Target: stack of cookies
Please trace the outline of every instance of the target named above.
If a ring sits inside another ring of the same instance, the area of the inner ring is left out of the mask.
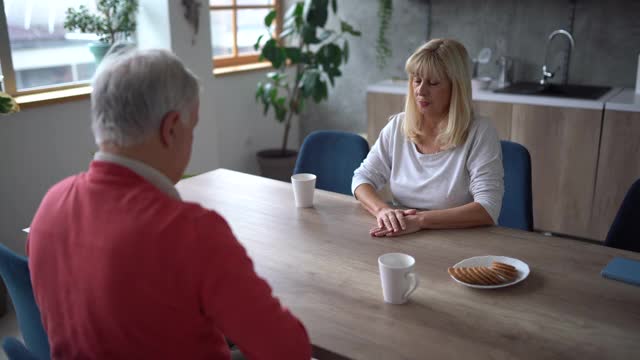
[[[515,280],[518,274],[517,269],[511,265],[495,261],[489,266],[448,268],[448,273],[453,277],[458,280],[468,284],[479,285],[499,285],[511,282]]]

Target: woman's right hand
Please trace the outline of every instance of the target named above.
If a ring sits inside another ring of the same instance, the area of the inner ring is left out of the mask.
[[[415,209],[404,209],[383,208],[376,213],[376,218],[378,226],[378,230],[385,229],[394,233],[406,230],[407,225],[405,219],[405,215],[415,215],[418,211]]]

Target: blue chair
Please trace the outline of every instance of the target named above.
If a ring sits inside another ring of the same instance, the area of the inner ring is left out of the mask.
[[[520,144],[508,141],[501,141],[501,146],[503,159],[505,191],[500,214],[497,225],[529,231],[533,231],[533,216],[531,174],[531,160],[528,150]]]
[[[7,356],[9,360],[38,360],[38,358],[28,350],[24,344],[18,340],[12,337],[4,337],[2,344],[3,349]]]
[[[50,356],[50,349],[47,335],[42,324],[40,312],[34,298],[27,258],[17,255],[5,246],[0,243],[0,274],[5,283],[15,308],[19,327],[27,347],[31,352],[41,359],[48,359]]]
[[[640,226],[638,222],[640,219],[640,179],[637,179],[632,185],[625,196],[622,203],[610,228],[605,241],[605,245],[608,246],[631,251],[640,252]]]
[[[306,137],[300,150],[294,170],[294,174],[303,173],[314,173],[317,177],[316,188],[351,195],[351,182],[355,171],[368,154],[369,148],[367,141],[357,134],[339,131],[316,131]]]

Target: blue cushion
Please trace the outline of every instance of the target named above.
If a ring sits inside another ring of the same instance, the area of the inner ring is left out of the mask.
[[[9,360],[39,360],[36,356],[27,349],[23,343],[16,339],[11,337],[7,337],[3,339],[2,346]]]
[[[628,191],[618,211],[605,240],[605,245],[613,247],[638,252],[640,252],[640,226],[637,224],[640,219],[640,179],[638,179],[632,185]]]
[[[42,359],[48,359],[50,354],[48,338],[42,323],[40,313],[34,298],[27,259],[16,254],[0,243],[0,274],[5,283],[15,308],[19,327],[27,347],[33,354]]]
[[[528,150],[520,144],[503,140],[501,143],[504,171],[504,181],[505,191],[500,214],[497,225],[529,231],[533,231],[533,225],[532,192],[531,185],[531,162]]]
[[[303,173],[314,173],[317,177],[315,188],[351,195],[351,183],[354,172],[368,154],[369,148],[367,141],[357,134],[340,131],[316,131],[307,136],[302,144],[294,170],[294,174]]]

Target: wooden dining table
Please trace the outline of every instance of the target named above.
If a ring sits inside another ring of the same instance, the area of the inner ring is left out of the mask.
[[[316,349],[341,357],[359,359],[640,359],[640,287],[604,278],[599,274],[604,266],[616,256],[640,260],[640,254],[607,247],[599,244],[499,227],[450,230],[426,230],[395,238],[373,238],[368,231],[376,221],[353,197],[316,189],[313,208],[295,208],[291,183],[283,182],[223,169],[219,169],[180,181],[177,186],[182,198],[216,211],[227,220],[239,242],[245,247],[254,262],[256,272],[270,283],[274,293],[304,324]],[[473,289],[455,282],[447,272],[447,268],[466,258],[481,255],[499,255],[517,258],[528,264],[531,273],[525,280],[515,285],[498,289]],[[383,302],[377,259],[380,255],[392,252],[406,253],[414,257],[420,285],[405,305],[393,305]]]

